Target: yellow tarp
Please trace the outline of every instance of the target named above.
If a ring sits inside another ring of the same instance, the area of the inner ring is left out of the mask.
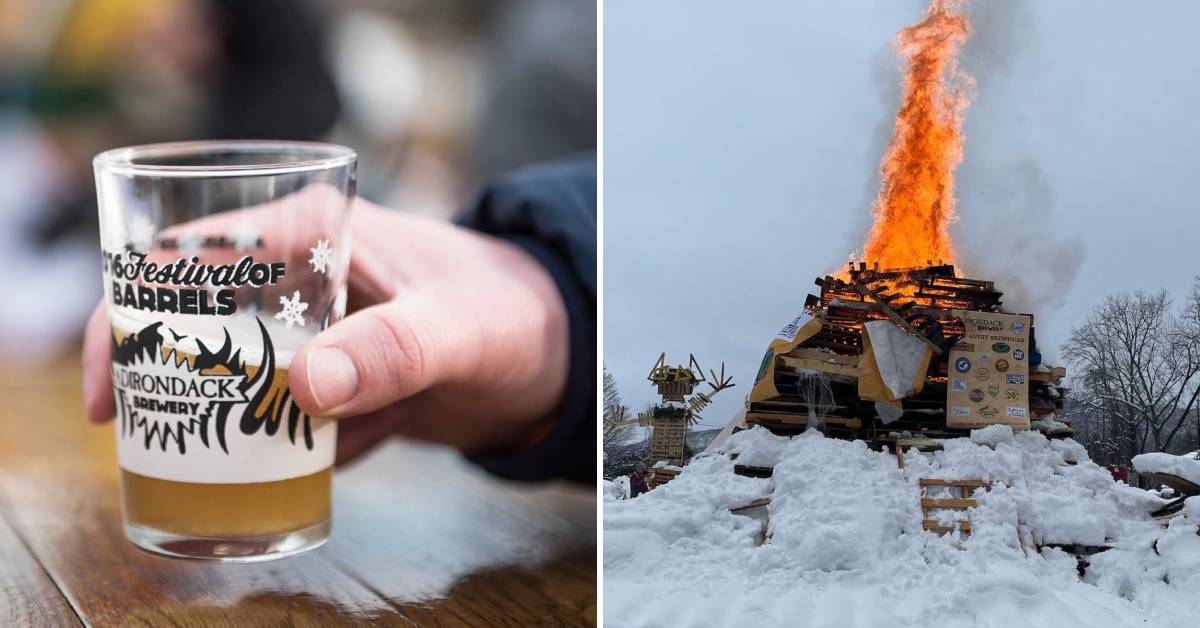
[[[818,333],[822,326],[820,320],[812,316],[809,312],[805,311],[796,317],[793,321],[783,328],[771,342],[760,366],[754,385],[749,397],[752,402],[776,397],[780,394],[774,386],[774,369],[776,356],[788,353],[800,344]]]

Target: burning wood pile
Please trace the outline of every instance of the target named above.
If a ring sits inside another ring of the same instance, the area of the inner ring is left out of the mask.
[[[761,425],[777,433],[794,434],[814,426],[830,435],[874,441],[895,441],[898,437],[945,438],[966,435],[970,429],[1003,422],[1017,429],[1035,428],[1052,437],[1071,436],[1070,424],[1056,416],[1063,406],[1065,369],[1041,364],[1031,316],[1002,312],[1002,294],[991,281],[956,277],[953,265],[881,270],[859,262],[841,275],[816,278],[820,295],[808,295],[804,313],[784,329],[767,350],[748,402],[745,425]]]

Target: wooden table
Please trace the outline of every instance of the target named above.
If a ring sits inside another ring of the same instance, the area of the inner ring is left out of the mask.
[[[76,359],[32,369],[0,365],[0,626],[144,625],[148,626],[503,625],[591,626],[596,620],[595,492],[561,485],[523,486],[499,482],[476,470],[452,451],[393,440],[335,475],[334,536],[324,547],[299,557],[250,565],[223,565],[164,559],[134,549],[122,536],[114,430],[85,423]]]

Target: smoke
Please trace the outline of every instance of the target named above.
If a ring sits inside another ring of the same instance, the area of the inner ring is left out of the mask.
[[[1028,126],[1019,108],[1023,93],[1034,87],[1026,81],[1014,80],[1013,72],[1018,56],[1037,51],[1038,39],[1030,0],[984,1],[974,1],[969,10],[975,31],[962,50],[962,62],[977,79],[978,96],[968,119],[968,140],[958,180],[960,221],[955,232],[961,271],[971,277],[994,280],[1004,296],[1006,310],[1046,315],[1062,306],[1085,256],[1084,244],[1077,238],[1057,231],[1054,216],[1055,201],[1049,180],[1027,143]]]
[[[967,276],[995,281],[998,288],[1004,292],[1005,310],[1043,315],[1062,306],[1085,256],[1084,247],[1078,239],[1055,234],[1051,211],[1053,200],[1048,180],[1037,162],[1027,154],[1004,161],[997,159],[986,165],[965,170],[961,187],[977,193],[960,200],[964,210],[960,225],[959,265]]]

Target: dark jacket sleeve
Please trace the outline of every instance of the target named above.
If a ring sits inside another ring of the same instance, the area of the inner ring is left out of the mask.
[[[524,249],[545,267],[560,291],[569,319],[569,373],[565,392],[555,412],[555,423],[547,438],[531,448],[508,454],[472,458],[475,462],[493,474],[509,479],[531,481],[559,478],[594,484],[596,477],[597,384],[596,323],[596,251],[596,162],[594,154],[520,170],[487,187],[477,203],[463,217],[460,224],[507,240]]]

